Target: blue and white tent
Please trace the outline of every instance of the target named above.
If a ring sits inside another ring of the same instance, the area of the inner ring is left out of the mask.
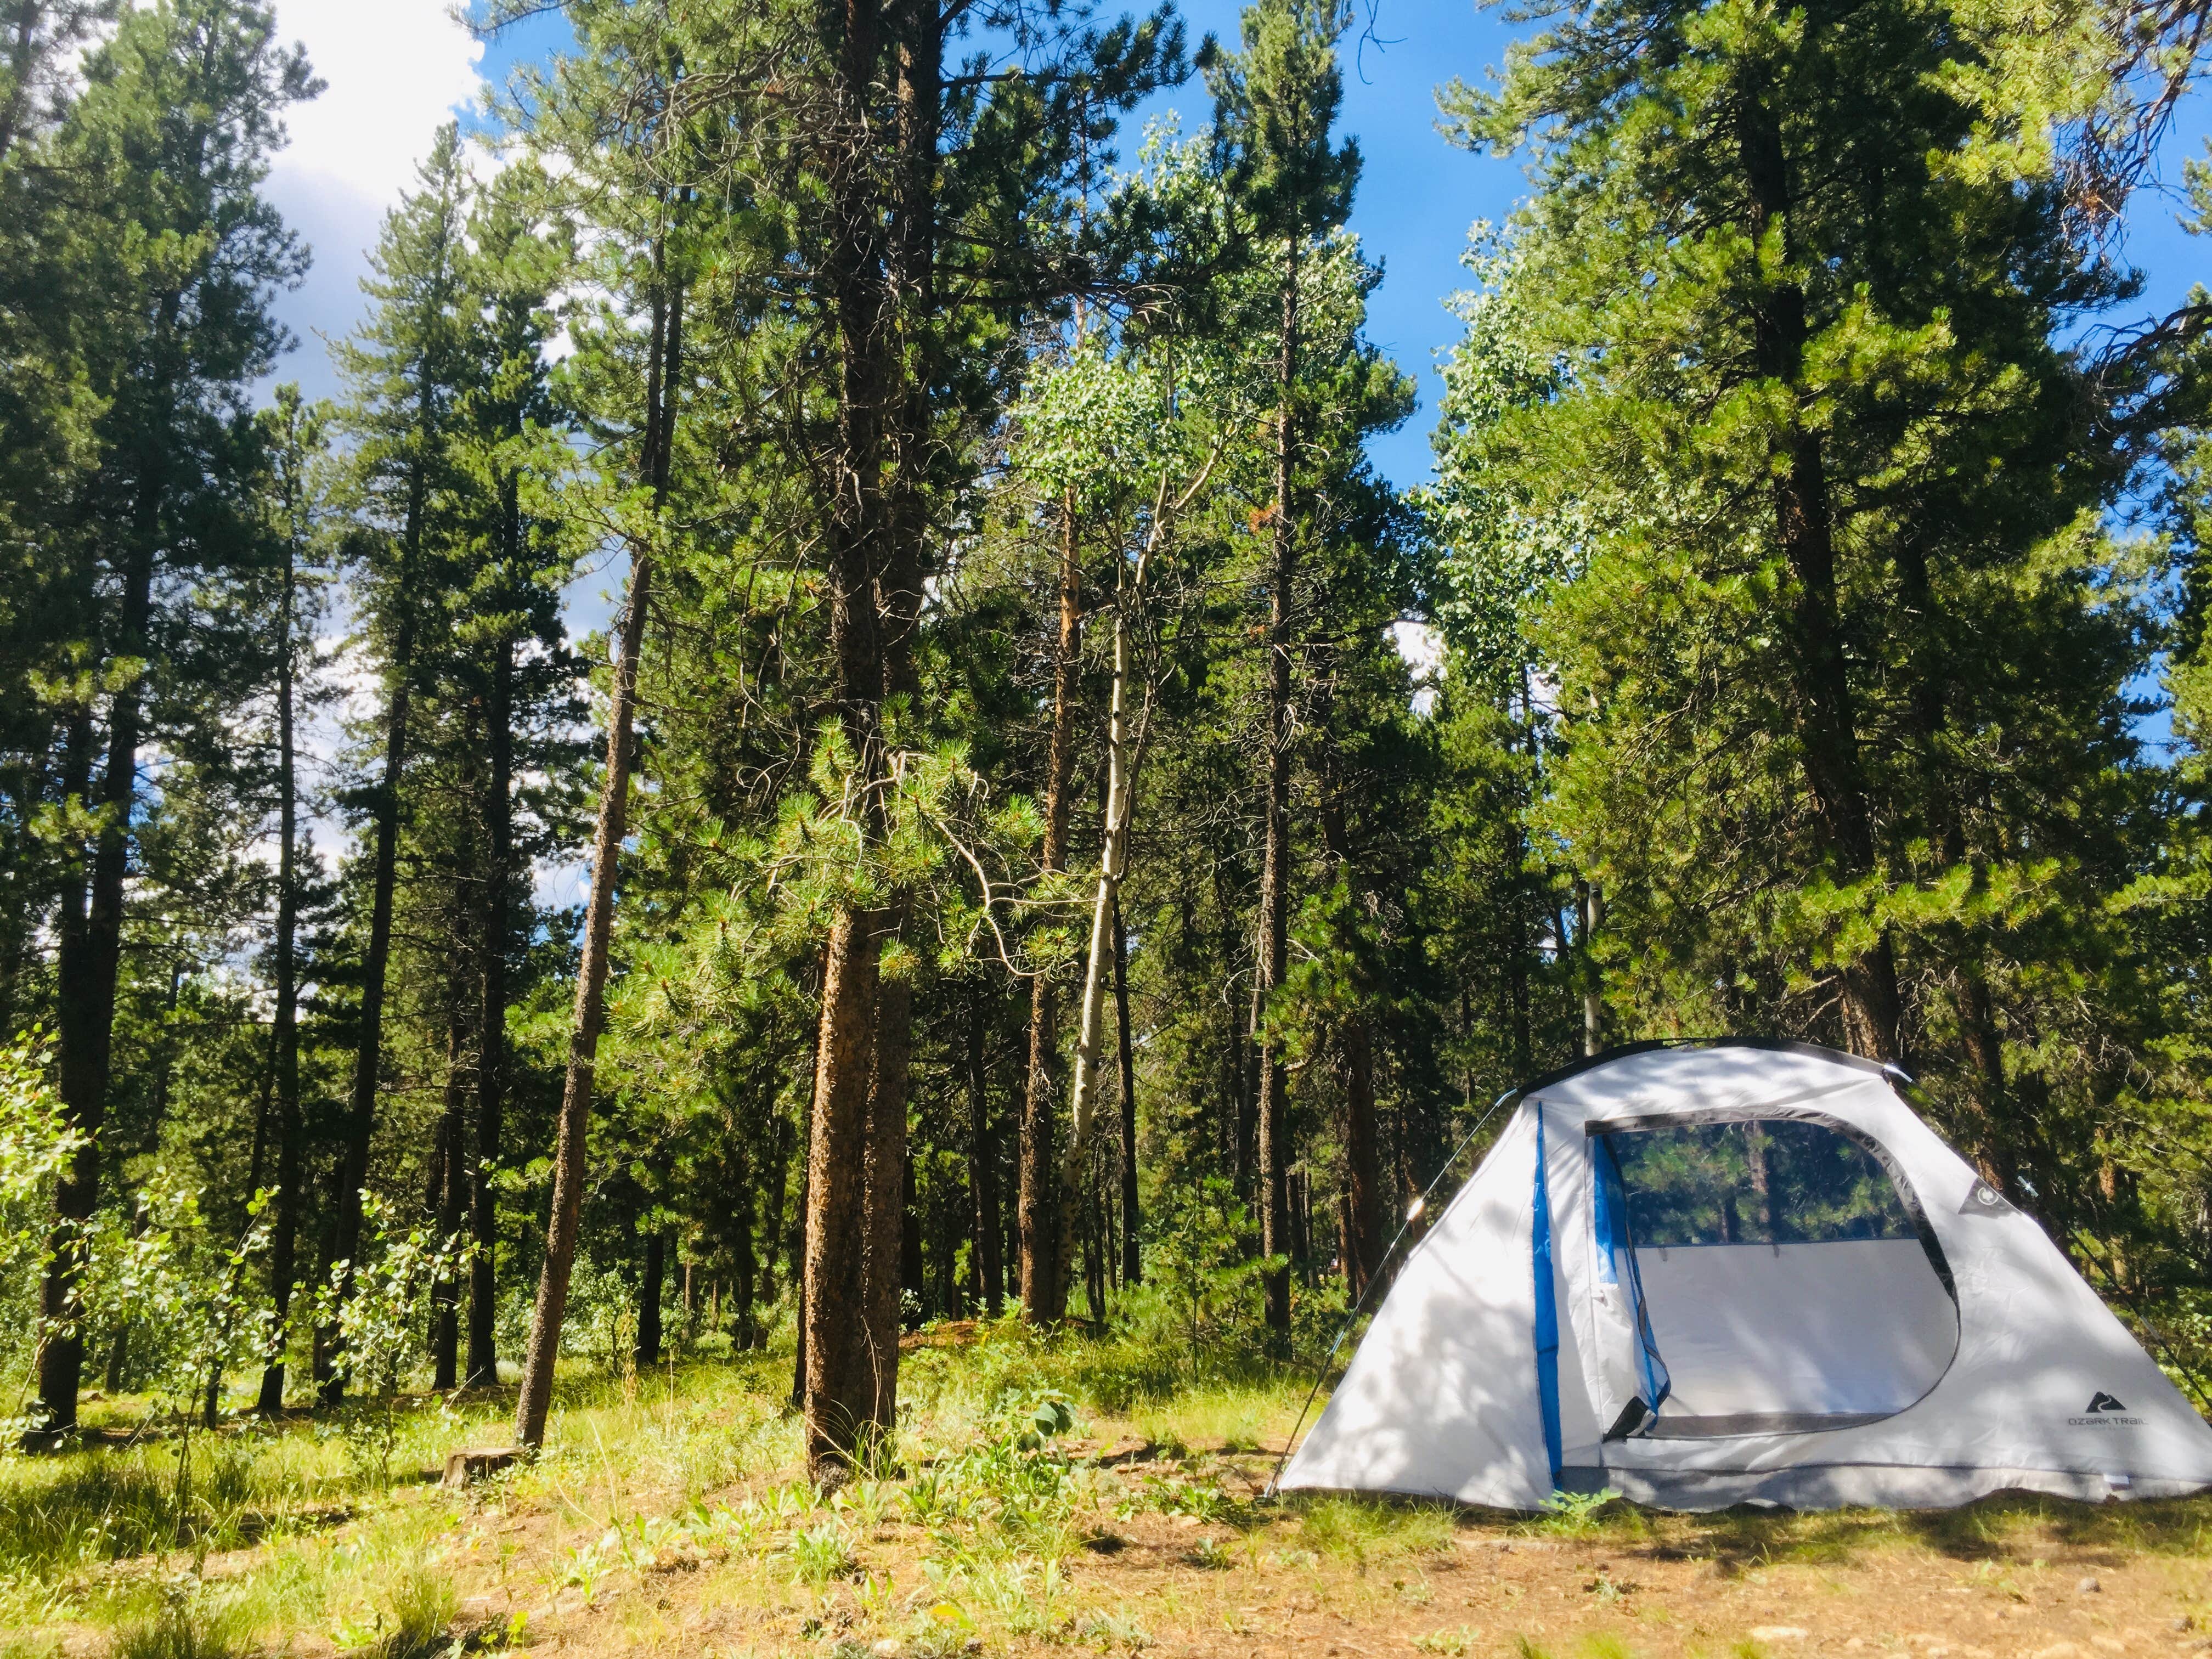
[[[1657,1506],[1699,1510],[1741,1503],[1948,1506],[2014,1487],[2087,1499],[2179,1495],[2212,1487],[2212,1431],[2033,1222],[1985,1183],[1916,1114],[1881,1066],[1810,1046],[1740,1041],[1621,1050],[1530,1085],[1482,1164],[1409,1257],[1324,1413],[1284,1470],[1281,1487],[1425,1495],[1511,1510],[1535,1509],[1557,1491],[1614,1491]]]

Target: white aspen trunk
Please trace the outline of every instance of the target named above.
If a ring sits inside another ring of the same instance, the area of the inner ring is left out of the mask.
[[[1105,988],[1113,953],[1112,915],[1125,860],[1133,776],[1127,752],[1127,690],[1130,648],[1130,614],[1139,596],[1151,550],[1148,545],[1115,612],[1109,736],[1109,775],[1101,861],[1084,985],[1072,1096],[1072,1126],[1060,1158],[1063,1190],[1075,1192],[1095,1111]]]
[[[1080,1190],[1082,1161],[1096,1111],[1097,1086],[1107,981],[1115,954],[1114,915],[1125,860],[1135,768],[1128,750],[1127,708],[1133,619],[1140,606],[1150,562],[1173,522],[1205,486],[1223,452],[1218,441],[1181,494],[1170,499],[1169,477],[1162,475],[1153,505],[1152,522],[1133,571],[1125,567],[1116,599],[1109,730],[1109,773],[1101,860],[1081,1005],[1068,1135],[1060,1158],[1062,1194],[1071,1201]]]

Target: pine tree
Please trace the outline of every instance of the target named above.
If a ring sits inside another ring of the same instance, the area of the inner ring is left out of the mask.
[[[1285,981],[1292,912],[1293,860],[1290,796],[1294,745],[1292,685],[1301,647],[1295,593],[1302,540],[1311,534],[1310,397],[1301,385],[1311,261],[1348,218],[1360,163],[1357,146],[1331,137],[1343,94],[1334,49],[1350,23],[1351,9],[1333,0],[1263,0],[1243,14],[1242,54],[1204,53],[1200,61],[1216,99],[1215,141],[1225,151],[1223,170],[1277,301],[1273,498],[1262,510],[1268,538],[1265,730],[1262,743],[1264,847],[1257,920],[1253,1037],[1258,1049],[1257,1150],[1262,1254],[1273,1259],[1289,1254],[1291,1153],[1286,1074],[1281,1042],[1264,1018],[1268,1000]],[[1274,1269],[1266,1277],[1267,1322],[1273,1329],[1287,1332],[1291,1320],[1287,1269]]]
[[[302,271],[305,255],[258,193],[285,106],[316,90],[302,55],[277,47],[270,11],[246,0],[182,0],[127,15],[86,66],[86,89],[56,140],[73,165],[100,183],[104,234],[78,243],[98,259],[87,286],[102,294],[89,372],[104,406],[94,432],[100,456],[84,501],[97,568],[79,579],[105,585],[83,652],[113,689],[100,710],[82,704],[71,713],[64,788],[99,817],[89,847],[70,850],[61,898],[57,968],[61,1090],[71,1121],[88,1138],[57,1194],[57,1226],[41,1301],[44,1326],[33,1432],[46,1437],[74,1429],[84,1345],[74,1322],[82,1230],[98,1200],[128,873],[139,796],[138,767],[164,640],[157,609],[179,579],[240,554],[247,538],[222,526],[252,453],[245,399],[287,342],[268,311],[270,291]],[[90,779],[97,725],[104,725],[106,758],[96,788]]]
[[[2125,817],[2124,684],[2137,661],[2137,622],[2124,594],[2100,595],[2094,571],[2111,559],[2094,526],[2118,472],[2081,367],[2057,344],[2069,325],[2124,291],[2118,277],[2069,235],[2062,191],[1988,148],[1967,88],[2003,40],[1948,6],[1917,0],[1784,13],[1734,1],[1690,14],[1629,6],[1565,7],[1492,96],[1456,88],[1448,100],[1471,142],[1541,144],[1542,195],[1489,247],[1443,444],[1466,617],[1525,629],[1555,696],[1562,749],[1547,817],[1606,894],[1606,955],[1632,1021],[1662,1031],[1753,1024],[1818,1034],[1881,1060],[1960,1056],[1960,1127],[1994,1173],[2014,1165],[2031,1141],[2014,1068],[2047,1033],[2027,981],[2058,945],[2057,918],[2090,915],[2127,854],[2104,828]]]
[[[405,772],[414,737],[410,722],[432,595],[442,596],[432,557],[445,538],[438,517],[454,486],[448,433],[463,372],[463,229],[467,190],[456,128],[447,126],[418,172],[419,187],[387,216],[362,289],[374,305],[368,321],[336,354],[349,392],[339,419],[352,434],[362,529],[351,549],[366,578],[363,605],[384,681],[384,708],[379,722],[382,765],[376,785],[364,791],[370,830],[366,926],[361,937],[355,1065],[333,1179],[336,1209],[331,1256],[349,1291],[361,1247],[362,1204],[384,1065],[385,1023]],[[325,1340],[318,1380],[325,1403],[341,1399],[345,1382]]]

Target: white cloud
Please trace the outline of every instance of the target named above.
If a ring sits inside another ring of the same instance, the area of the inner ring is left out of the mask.
[[[314,251],[314,266],[303,289],[280,301],[279,314],[301,338],[302,348],[279,368],[279,378],[300,380],[312,396],[335,391],[319,334],[343,335],[361,313],[358,285],[384,214],[411,181],[441,124],[474,106],[483,88],[478,68],[483,48],[449,13],[448,0],[277,0],[279,38],[301,42],[327,88],[319,99],[288,112],[291,143],[276,161],[265,192]]]

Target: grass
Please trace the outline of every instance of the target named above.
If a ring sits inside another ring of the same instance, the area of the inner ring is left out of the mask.
[[[1363,1566],[1374,1559],[1435,1553],[1452,1547],[1455,1514],[1448,1505],[1334,1497],[1303,1502],[1298,1541],[1318,1554]]]
[[[148,1617],[125,1624],[116,1631],[111,1649],[112,1659],[240,1659],[251,1650],[245,1624],[234,1608],[197,1596],[177,1596]]]
[[[1583,1568],[1564,1589],[1583,1629],[1522,1619],[1514,1602],[1463,1615],[1464,1589],[1495,1578],[1498,1563],[1622,1558],[1693,1563],[1717,1585],[1759,1583],[1776,1567],[1837,1568],[1892,1554],[1948,1564],[1950,1580],[1994,1599],[2075,1578],[2100,1562],[2170,1557],[2185,1577],[2212,1555],[2212,1502],[2097,1508],[2019,1498],[1939,1515],[1731,1513],[1666,1517],[1601,1498],[1565,1500],[1542,1516],[1474,1521],[1447,1506],[1331,1497],[1255,1501],[1303,1399],[1305,1379],[1264,1367],[1171,1380],[1146,1348],[988,1324],[971,1345],[910,1354],[899,1436],[859,1476],[827,1495],[801,1480],[799,1429],[783,1405],[789,1357],[744,1356],[629,1378],[564,1375],[544,1455],[459,1495],[424,1481],[450,1449],[506,1440],[504,1398],[410,1403],[390,1487],[372,1480],[336,1434],[304,1419],[199,1440],[185,1510],[175,1505],[175,1449],[157,1440],[0,1464],[0,1659],[59,1659],[61,1644],[120,1659],[236,1659],[331,1648],[362,1659],[424,1659],[528,1644],[534,1620],[586,1620],[605,1642],[692,1653],[710,1644],[672,1632],[670,1606],[744,1609],[743,1632],[714,1652],[869,1656],[888,1642],[906,1659],[1045,1646],[1109,1656],[1220,1641],[1269,1643],[1267,1608],[1303,1594],[1346,1618],[1398,1624],[1396,1650],[1485,1659],[1638,1659],[1656,1651],[1645,1615],[1656,1569]],[[1751,1622],[1699,1635],[1701,1651],[1725,1654]],[[1139,1595],[1115,1576],[1134,1563],[1149,1575]],[[2062,1573],[2034,1566],[2057,1547],[2071,1553]]]

